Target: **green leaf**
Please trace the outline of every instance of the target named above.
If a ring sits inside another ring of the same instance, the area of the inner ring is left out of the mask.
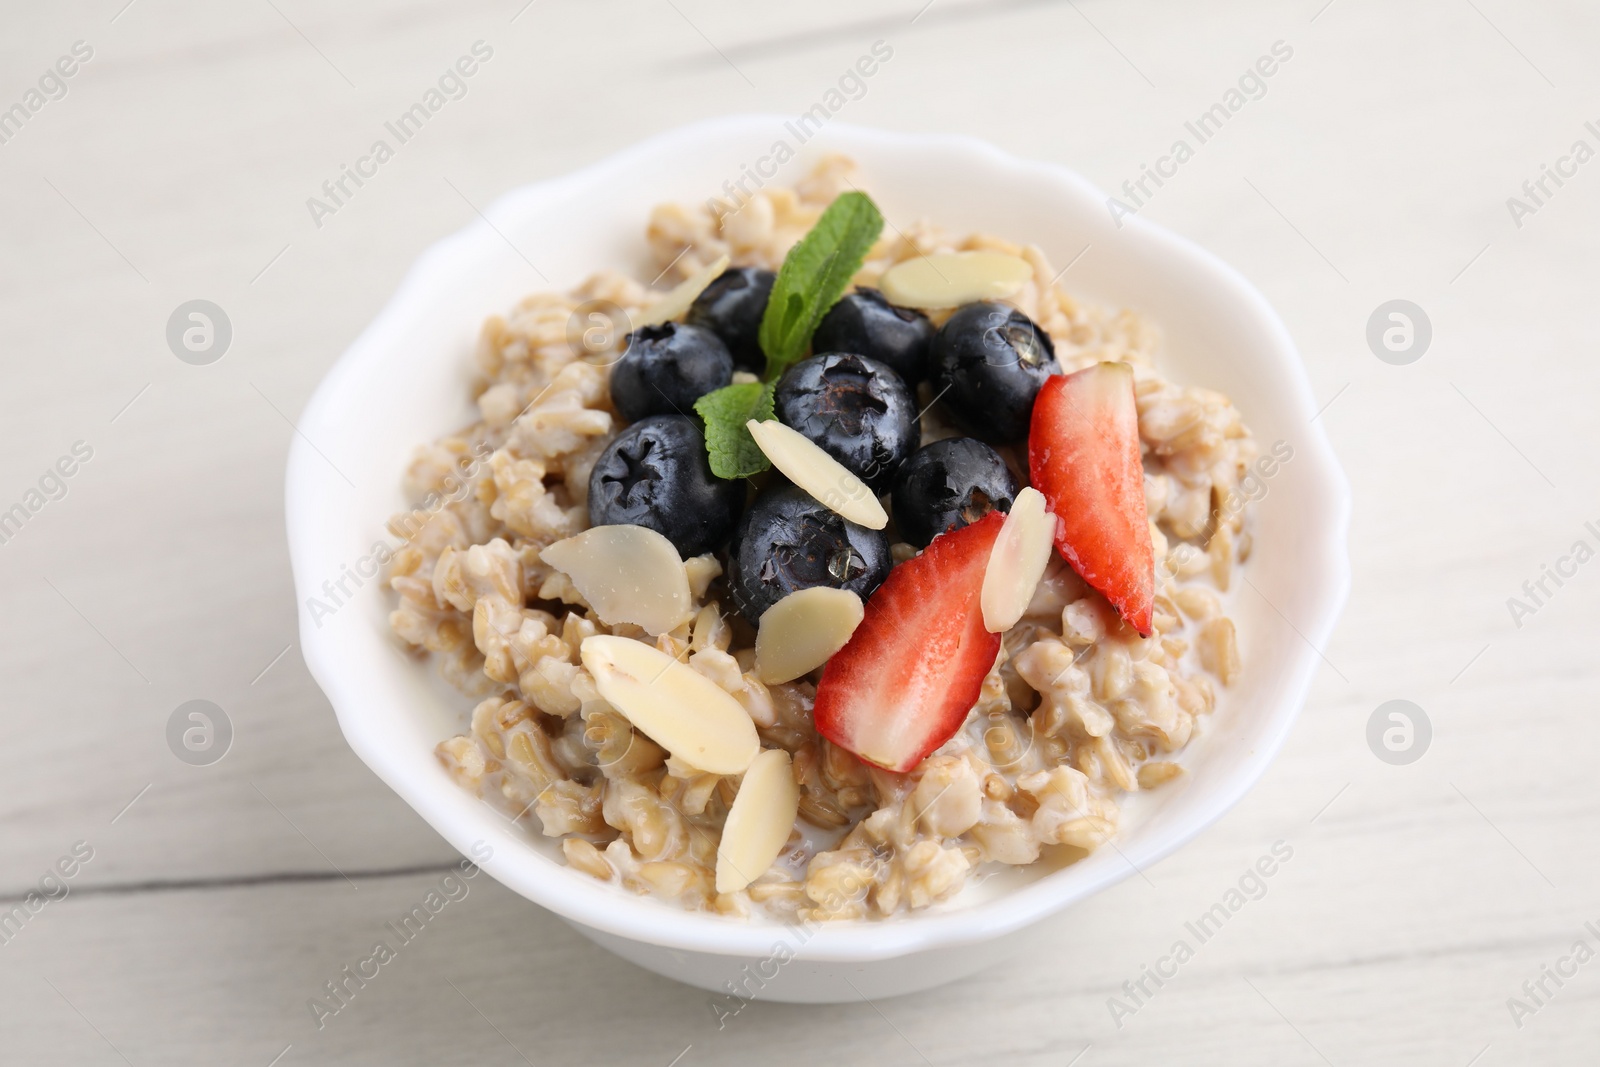
[[[751,382],[730,385],[701,396],[693,407],[705,422],[705,436],[711,469],[717,477],[727,479],[745,478],[768,469],[770,463],[750,435],[746,423],[750,420],[764,421],[774,417],[773,385]]]
[[[789,251],[779,271],[759,329],[758,341],[767,359],[765,379],[774,381],[788,366],[804,357],[819,321],[840,298],[883,229],[883,216],[866,194],[854,191],[841,194],[828,206],[811,230]]]

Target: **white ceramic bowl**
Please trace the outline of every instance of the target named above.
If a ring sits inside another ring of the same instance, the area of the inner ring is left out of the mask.
[[[469,855],[493,854],[481,864],[497,880],[556,914],[607,949],[660,974],[716,991],[730,980],[766,999],[817,1002],[908,993],[965,976],[1016,951],[1031,925],[1163,858],[1228,810],[1262,774],[1295,721],[1348,588],[1348,487],[1314,415],[1314,401],[1292,340],[1261,294],[1231,269],[1195,245],[1137,217],[1113,226],[1104,194],[1064,167],[1021,160],[967,137],[895,134],[831,123],[801,146],[780,116],[742,116],[704,122],[663,134],[576,173],[508,192],[471,226],[427,250],[382,312],[332,368],[303,412],[287,465],[287,521],[304,656],[355,752],[456,848]],[[433,667],[398,656],[386,620],[391,600],[372,577],[370,557],[388,516],[405,507],[400,478],[416,446],[471,421],[469,359],[481,322],[532,291],[575,284],[594,269],[616,266],[651,278],[643,232],[650,207],[661,201],[703,202],[781,141],[801,152],[773,180],[792,183],[819,154],[843,151],[860,161],[869,190],[893,224],[927,217],[955,230],[982,230],[1038,245],[1063,266],[1091,245],[1066,280],[1075,295],[1145,314],[1165,332],[1164,372],[1229,393],[1264,446],[1283,440],[1295,451],[1256,506],[1249,586],[1234,596],[1246,671],[1183,757],[1191,774],[1131,806],[1116,849],[1102,849],[1073,866],[1031,877],[996,879],[937,909],[889,921],[834,923],[804,929],[688,912],[596,881],[563,865],[552,842],[512,824],[454,783],[432,753],[437,742],[460,731],[472,701],[443,685]],[[342,592],[330,597],[323,584],[345,577]]]

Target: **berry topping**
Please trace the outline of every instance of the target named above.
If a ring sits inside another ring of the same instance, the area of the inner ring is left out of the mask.
[[[925,375],[928,350],[935,328],[925,314],[915,309],[893,306],[877,289],[861,289],[842,298],[822,319],[813,335],[812,348],[816,353],[841,352],[859,354],[888,365],[909,385],[914,387]]]
[[[680,415],[653,415],[631,425],[606,447],[594,465],[589,482],[588,506],[590,525],[636,524],[662,533],[685,558],[707,552],[723,544],[733,528],[745,497],[745,483],[718,479],[710,471],[704,439],[694,419]]]
[[[901,538],[921,548],[941,534],[977,521],[993,510],[1008,511],[1018,490],[1018,481],[999,454],[991,447],[973,438],[952,438],[933,443],[916,451],[901,469],[892,494],[893,513]]]
[[[688,324],[703,327],[715,332],[730,351],[736,368],[759,373],[766,362],[758,340],[760,326],[776,276],[772,271],[749,267],[735,267],[725,271],[705,288],[693,302],[683,320]]]
[[[791,367],[777,385],[774,401],[778,419],[811,440],[877,493],[887,492],[896,472],[920,441],[920,429],[914,397],[902,380],[887,364],[855,354],[832,353],[814,356]]]
[[[612,369],[610,383],[612,400],[619,413],[630,423],[655,414],[690,414],[698,397],[730,384],[734,363],[724,343],[712,332],[704,328],[667,322],[638,329],[628,335],[623,356]]]
[[[1104,594],[1127,623],[1145,637],[1152,632],[1154,589],[1153,551],[1145,496],[1132,367],[1124,363],[1101,362],[1068,376],[1053,376],[1041,390],[1033,412],[1029,443],[1030,479],[1058,518],[1054,540],[1059,553],[1090,586]]]
[[[796,590],[820,586],[847,589],[865,600],[884,580],[892,564],[887,536],[848,521],[794,485],[778,484],[760,493],[739,523],[729,549],[728,582],[733,601],[747,620],[756,625],[765,611]]]
[[[828,661],[816,694],[814,720],[818,733],[867,762],[904,774],[957,733],[980,695],[983,683],[999,652],[1002,637],[985,629],[980,599],[984,576],[1004,516],[992,513],[981,521],[937,537],[922,554],[896,567],[866,605],[864,617],[845,646]]]
[[[937,332],[930,347],[930,378],[934,393],[945,401],[958,422],[970,432],[986,440],[998,443],[1018,442],[1028,434],[1030,412],[1039,387],[1058,370],[1051,338],[1025,314],[1002,303],[986,302],[962,306]]]

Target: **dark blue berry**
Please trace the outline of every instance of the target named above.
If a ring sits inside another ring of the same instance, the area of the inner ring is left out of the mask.
[[[745,483],[716,478],[710,470],[704,439],[696,420],[682,415],[657,415],[644,418],[624,430],[601,454],[590,475],[588,503],[590,525],[633,524],[647,527],[665,535],[685,558],[720,547],[732,533],[745,497]]]
[[[759,373],[765,366],[765,358],[758,341],[759,328],[776,276],[772,271],[749,267],[732,267],[722,273],[699,294],[683,318],[687,324],[703,327],[715,332],[728,348],[737,368]]]
[[[610,383],[611,398],[619,413],[630,423],[654,414],[692,414],[694,402],[704,394],[730,384],[734,363],[725,345],[713,332],[699,327],[668,322],[640,328],[627,336],[623,357],[612,367]]]
[[[901,468],[893,489],[892,508],[899,535],[907,542],[923,548],[939,535],[977,521],[993,510],[1008,512],[1020,487],[1015,476],[995,449],[978,440],[966,437],[941,440],[917,450]]]
[[[829,353],[811,357],[792,366],[779,381],[774,396],[776,414],[781,422],[801,432],[879,494],[887,491],[898,468],[920,443],[920,425],[914,396],[899,376],[884,363],[855,354]]]
[[[1026,438],[1034,399],[1047,377],[1058,372],[1051,337],[1022,312],[998,302],[982,302],[962,307],[939,329],[930,346],[930,378],[934,393],[940,395],[957,422],[971,433],[994,443],[1012,443]]]
[[[813,352],[848,352],[872,358],[890,366],[913,389],[925,376],[928,351],[935,329],[928,317],[918,310],[893,306],[877,289],[859,289],[842,298],[821,320],[813,336]]]
[[[893,563],[886,535],[847,521],[792,484],[780,483],[761,492],[739,523],[729,550],[728,583],[734,604],[748,621],[755,625],[766,610],[793,591],[816,586],[850,589],[865,601],[887,576]]]

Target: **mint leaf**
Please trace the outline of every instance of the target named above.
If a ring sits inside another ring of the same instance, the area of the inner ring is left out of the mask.
[[[710,468],[717,477],[728,479],[748,477],[769,469],[770,463],[751,437],[745,424],[750,420],[763,421],[774,418],[774,380],[790,365],[805,355],[820,319],[839,300],[882,230],[883,218],[873,202],[862,192],[841,193],[825,210],[811,230],[788,253],[778,273],[760,326],[758,339],[766,358],[766,383],[733,384],[700,397],[693,406],[704,422]]]
[[[841,194],[828,206],[811,230],[789,251],[777,275],[759,330],[758,341],[767,359],[765,379],[774,381],[788,366],[803,357],[821,317],[839,300],[882,230],[883,216],[866,194],[854,191]]]
[[[711,470],[717,477],[727,479],[744,478],[768,469],[771,465],[751,436],[745,423],[750,420],[764,421],[774,417],[774,387],[770,384],[740,383],[727,386],[701,396],[693,406],[705,423],[705,437]]]

